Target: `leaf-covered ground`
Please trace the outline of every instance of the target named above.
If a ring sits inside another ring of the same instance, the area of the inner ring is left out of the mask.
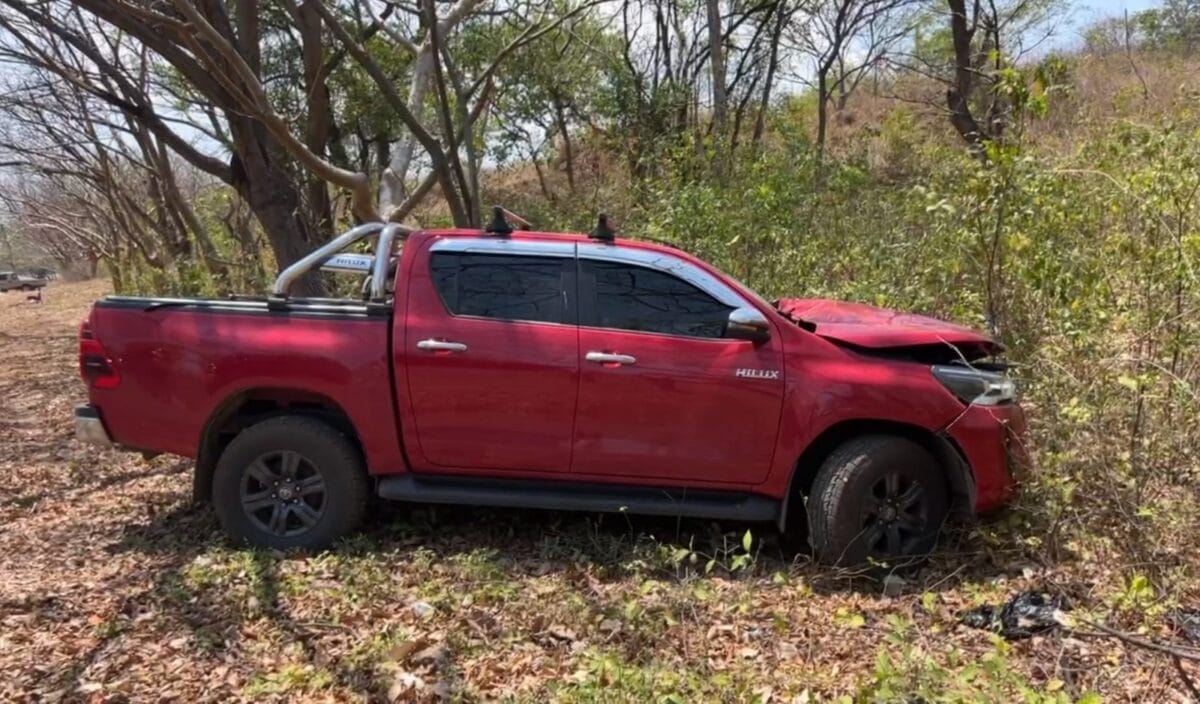
[[[52,285],[39,306],[13,293],[0,298],[0,701],[436,700],[595,701],[816,701],[829,699],[997,701],[1032,700],[1187,701],[1187,692],[1171,660],[1106,638],[1055,635],[1009,644],[957,624],[958,611],[1033,586],[1071,594],[1083,613],[1120,621],[1153,637],[1171,637],[1164,628],[1118,607],[1142,597],[1102,556],[1041,565],[1025,555],[1019,518],[1012,514],[951,540],[934,562],[904,576],[897,595],[885,596],[880,580],[823,569],[782,550],[769,528],[751,526],[749,558],[742,547],[747,527],[521,511],[396,507],[383,510],[360,535],[325,555],[294,556],[230,549],[208,510],[190,506],[190,461],[99,451],[74,442],[70,409],[85,396],[75,368],[76,326],[104,283]]]

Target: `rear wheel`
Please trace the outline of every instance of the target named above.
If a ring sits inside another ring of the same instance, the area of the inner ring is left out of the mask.
[[[366,508],[368,497],[368,481],[360,453],[344,435],[320,420],[299,416],[283,416],[266,420],[243,430],[222,453],[214,472],[212,496],[215,509],[223,528],[234,541],[260,547],[322,549],[358,527]]]
[[[864,563],[870,559],[892,561],[926,555],[933,549],[950,507],[946,481],[937,460],[923,446],[904,438],[878,435],[856,438],[837,448],[823,463],[812,488],[808,504],[810,539],[819,559],[830,564],[851,565]]]

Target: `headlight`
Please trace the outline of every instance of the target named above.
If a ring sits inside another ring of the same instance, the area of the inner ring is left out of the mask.
[[[936,365],[931,368],[934,376],[949,390],[964,403],[989,406],[999,405],[1013,401],[1015,397],[1015,386],[1012,380],[1003,374],[964,367],[947,365]]]

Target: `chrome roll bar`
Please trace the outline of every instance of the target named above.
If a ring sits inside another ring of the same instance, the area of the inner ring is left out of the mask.
[[[371,278],[371,286],[370,301],[377,303],[385,302],[387,297],[386,284],[387,276],[389,271],[394,240],[397,234],[406,235],[411,231],[396,223],[387,223],[380,232],[377,243],[374,268]]]
[[[371,274],[370,300],[374,302],[386,301],[386,281],[390,264],[392,247],[397,236],[404,237],[413,231],[409,228],[397,223],[383,223],[375,222],[357,226],[320,247],[286,268],[278,276],[272,288],[270,296],[275,299],[286,299],[290,288],[297,279],[330,259],[346,248],[377,233],[379,236]]]

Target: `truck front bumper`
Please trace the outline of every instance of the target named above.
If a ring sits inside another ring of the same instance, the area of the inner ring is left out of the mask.
[[[76,406],[74,413],[75,419],[75,434],[77,439],[83,442],[104,447],[113,447],[114,443],[105,428],[98,409],[88,403]]]
[[[1011,499],[1029,468],[1030,458],[1027,446],[1026,418],[1023,409],[1015,403],[998,406],[970,406],[953,422],[943,432],[955,442],[972,470],[976,487],[975,512],[985,512],[1003,505]]]

